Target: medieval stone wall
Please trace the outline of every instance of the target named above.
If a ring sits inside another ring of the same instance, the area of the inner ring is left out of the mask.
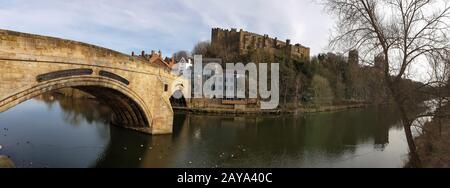
[[[299,44],[291,44],[291,42],[288,38],[285,42],[277,39],[279,38],[272,38],[267,35],[261,35],[241,30],[232,29],[230,30],[218,28],[213,28],[212,31],[211,44],[213,48],[225,50],[228,53],[234,54],[243,55],[247,54],[250,50],[255,49],[264,49],[272,53],[285,53],[288,57],[309,59],[310,55],[310,49],[306,47]]]
[[[125,127],[153,134],[172,133],[173,113],[169,100],[171,93],[165,90],[166,85],[171,85],[175,77],[168,68],[153,65],[136,57],[130,56],[104,48],[79,42],[50,37],[36,35],[4,30],[0,30],[0,113],[20,103],[46,92],[70,87],[86,91],[111,106],[118,124]]]

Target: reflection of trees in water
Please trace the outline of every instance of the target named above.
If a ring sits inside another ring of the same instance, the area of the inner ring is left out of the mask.
[[[110,141],[100,157],[91,167],[99,168],[112,167],[121,168],[138,167],[142,159],[143,154],[151,147],[151,138],[150,136],[127,130],[117,127],[110,127]]]
[[[170,149],[174,147],[173,138],[179,135],[183,126],[178,124],[185,123],[185,118],[175,117],[174,135],[153,136],[136,132],[122,128],[110,126],[109,124],[111,113],[110,108],[93,99],[85,98],[79,98],[67,97],[59,93],[49,92],[35,98],[35,100],[44,102],[50,110],[58,105],[64,115],[63,120],[74,126],[79,126],[86,122],[90,124],[100,124],[106,126],[95,126],[101,129],[110,129],[107,131],[96,131],[105,134],[100,136],[103,138],[109,137],[109,141],[102,155],[97,159],[96,163],[91,165],[93,167],[166,167],[171,165],[172,157],[178,156],[172,152],[178,151]]]
[[[184,143],[174,143],[174,135],[150,135],[128,130],[118,127],[111,127],[110,132],[111,138],[109,143],[103,154],[92,167],[100,168],[107,167],[123,168],[138,167],[170,167],[174,165],[174,158],[179,157],[178,150]]]
[[[334,113],[325,113],[315,114],[303,117],[300,122],[306,125],[303,132],[305,138],[304,143],[305,147],[310,148],[319,148],[324,150],[331,154],[339,154],[343,152],[355,152],[355,146],[359,144],[370,143],[376,148],[383,150],[389,142],[389,130],[393,127],[398,126],[399,119],[396,111],[391,108],[370,108],[366,109],[362,109],[346,111]]]
[[[270,164],[272,160],[292,159],[301,160],[303,155],[310,153],[315,157],[318,151],[322,157],[329,158],[341,157],[345,154],[356,154],[356,147],[360,144],[371,144],[377,149],[383,150],[389,142],[389,129],[394,128],[401,128],[397,114],[392,108],[370,108],[366,109],[329,113],[310,114],[302,116],[247,117],[229,117],[183,114],[176,114],[174,120],[174,134],[165,136],[152,136],[136,133],[132,131],[123,131],[119,128],[111,128],[111,140],[101,159],[96,162],[95,167],[155,167],[192,166],[187,162],[191,159],[196,167],[212,167],[217,164],[226,166],[236,162],[238,166],[250,166],[254,164]],[[233,154],[234,158],[229,157]],[[204,164],[199,162],[208,162]]]
[[[339,112],[310,114],[302,116],[290,116],[290,115],[274,117],[235,117],[205,116],[198,116],[194,115],[189,117],[190,121],[188,130],[194,137],[198,134],[205,135],[214,135],[214,139],[210,139],[204,147],[213,147],[222,146],[222,150],[231,150],[236,148],[236,146],[245,146],[250,147],[254,150],[264,152],[271,156],[276,155],[288,155],[295,156],[302,152],[322,152],[328,155],[340,155],[345,152],[350,152],[354,154],[357,144],[372,143],[376,149],[383,150],[389,142],[389,130],[394,127],[398,126],[402,127],[398,123],[400,120],[397,112],[391,108],[367,108],[369,109],[353,110]]]
[[[206,161],[215,164],[205,164],[209,167],[219,164],[233,163],[234,159],[230,159],[230,153],[240,158],[235,162],[254,161],[261,164],[270,164],[273,159],[296,159],[302,161],[301,157],[307,153],[319,152],[326,157],[338,157],[350,153],[356,153],[356,146],[360,144],[372,144],[377,149],[383,150],[389,143],[389,129],[394,128],[401,129],[400,120],[397,112],[391,108],[373,108],[351,110],[339,112],[310,114],[301,116],[287,116],[228,117],[201,115],[174,115],[174,135],[152,136],[138,133],[120,128],[108,126],[100,126],[110,131],[98,131],[104,133],[109,133],[110,141],[102,155],[92,167],[161,167],[189,165],[183,160]],[[110,118],[110,113],[107,107],[93,100],[68,98],[56,95],[47,94],[36,99],[46,102],[49,108],[58,103],[65,115],[66,120],[78,125],[84,120],[90,123],[101,123],[108,122]],[[227,156],[220,156],[223,152]]]
[[[63,96],[62,94],[49,92],[51,93],[46,93],[36,98],[37,100],[44,101],[51,110],[54,103],[58,103],[60,108],[64,114],[64,120],[69,123],[73,125],[80,125],[84,120],[91,124],[96,123],[109,124],[110,119],[111,115],[111,111],[109,107],[100,103],[94,99],[83,99],[68,97]]]
[[[99,133],[101,138],[109,138],[108,132],[103,129],[109,129],[110,122],[110,118],[112,114],[110,108],[106,105],[100,103],[94,99],[84,98],[79,98],[67,97],[59,93],[53,92],[49,92],[41,95],[35,98],[35,100],[44,102],[50,110],[52,109],[55,104],[58,104],[60,109],[63,114],[63,118],[64,122],[73,126],[80,126],[86,122],[90,125],[106,125],[104,126],[95,126],[96,128],[101,130],[95,132]]]
[[[94,167],[171,167],[175,166],[178,158],[184,156],[183,148],[189,148],[190,140],[192,136],[189,131],[187,131],[189,121],[186,115],[177,114],[174,118],[174,131],[172,135],[150,135],[128,130],[118,127],[111,127],[110,131],[111,139],[107,148],[103,153],[102,157],[92,166]]]

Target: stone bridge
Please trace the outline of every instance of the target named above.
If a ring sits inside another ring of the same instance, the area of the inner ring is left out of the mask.
[[[49,37],[4,30],[0,30],[0,112],[5,111],[25,101],[49,91],[70,87],[84,91],[94,96],[100,101],[110,106],[113,111],[112,118],[113,124],[151,134],[165,134],[172,133],[173,117],[173,110],[169,100],[171,95],[169,87],[176,78],[167,67],[154,65],[138,57],[126,55],[121,53],[100,47],[79,42]]]

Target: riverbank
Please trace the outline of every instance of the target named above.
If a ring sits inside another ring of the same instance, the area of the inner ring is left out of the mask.
[[[422,167],[427,168],[450,168],[450,117],[443,117],[440,121],[436,118],[429,122],[424,125],[423,133],[415,139],[417,147],[417,151],[422,164]],[[450,106],[446,106],[444,110],[448,111],[450,110]]]
[[[174,111],[181,112],[187,112],[197,114],[205,114],[228,115],[269,115],[292,114],[317,113],[320,112],[331,112],[351,109],[358,108],[365,108],[369,106],[369,104],[363,103],[354,103],[348,104],[333,105],[323,106],[301,106],[296,108],[291,105],[289,107],[281,108],[270,110],[262,110],[258,108],[254,107],[237,109],[233,108],[223,108],[224,105],[218,105],[210,107],[173,107]],[[66,89],[61,89],[54,92],[65,96],[80,99],[91,99],[96,97],[76,89],[68,88],[64,88]]]
[[[113,126],[101,116],[103,105],[92,100],[55,97],[53,101],[32,99],[17,106],[12,110],[0,113],[0,122],[0,130],[8,129],[8,132],[2,131],[0,155],[10,156],[17,168],[85,168],[89,167],[102,168],[269,168],[317,168],[332,167],[336,168],[401,167],[404,163],[402,158],[407,152],[403,131],[398,128],[399,117],[395,110],[386,106],[378,109],[370,107],[356,110],[347,110],[337,113],[304,114],[300,116],[290,115],[257,115],[253,116],[213,115],[198,115],[174,114],[174,133],[169,136],[154,136],[142,134]],[[371,154],[365,156],[360,151]]]
[[[302,107],[295,109],[296,108],[285,109],[263,110],[257,108],[235,109],[211,108],[194,108],[178,107],[174,107],[174,111],[181,112],[187,112],[197,114],[205,114],[228,115],[268,115],[291,114],[313,113],[324,112],[329,112],[345,110],[359,108],[365,108],[371,105],[366,104],[354,104],[348,105],[335,105],[315,107]]]
[[[338,105],[325,106],[313,107],[302,107],[298,109],[287,110],[286,112],[289,113],[308,113],[327,112],[331,112],[345,110],[359,108],[365,108],[371,105],[363,103],[362,103],[358,104],[354,104]]]

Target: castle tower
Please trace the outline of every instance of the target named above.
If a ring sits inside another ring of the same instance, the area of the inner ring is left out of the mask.
[[[374,59],[374,68],[378,71],[382,73],[384,73],[386,67],[386,63],[385,59],[384,54],[378,54],[380,55],[376,55]]]
[[[358,50],[352,50],[349,52],[348,59],[348,63],[351,65],[358,65],[359,63],[359,54]]]
[[[306,47],[299,44],[297,45],[292,45],[290,38],[285,41],[279,41],[278,38],[270,38],[268,34],[261,35],[254,33],[248,32],[241,29],[238,30],[233,28],[230,30],[218,28],[213,28],[211,34],[211,47],[216,50],[220,54],[215,54],[220,57],[225,58],[225,61],[228,61],[227,57],[238,57],[242,55],[246,55],[249,51],[258,49],[262,49],[266,50],[271,53],[285,54],[287,58],[304,58],[309,59],[309,48]]]

